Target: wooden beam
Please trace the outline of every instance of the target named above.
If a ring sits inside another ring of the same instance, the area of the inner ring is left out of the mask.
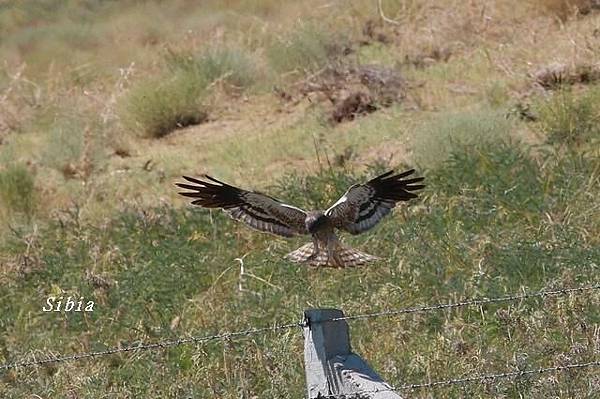
[[[348,323],[344,320],[331,321],[331,319],[343,317],[343,311],[336,309],[311,309],[305,311],[306,326],[304,330],[305,346],[305,364],[308,399],[339,397],[340,398],[389,399],[402,399],[399,394],[391,390],[391,386],[384,381],[362,358],[351,351]]]

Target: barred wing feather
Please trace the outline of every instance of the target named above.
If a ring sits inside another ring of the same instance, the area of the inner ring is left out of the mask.
[[[414,169],[402,173],[394,175],[394,171],[387,172],[363,184],[354,185],[333,205],[325,213],[332,221],[336,227],[343,229],[353,234],[359,234],[373,227],[394,208],[398,201],[407,201],[418,196],[412,192],[426,187],[418,183],[424,180],[423,177],[404,179],[414,173]]]
[[[178,193],[184,196],[193,198],[192,204],[208,208],[221,208],[234,219],[243,222],[253,228],[265,232],[286,237],[307,233],[305,225],[306,212],[296,207],[285,204],[276,199],[261,193],[244,190],[227,184],[205,175],[205,181],[186,176],[182,178],[193,184],[181,183],[176,183],[177,186],[190,191]]]

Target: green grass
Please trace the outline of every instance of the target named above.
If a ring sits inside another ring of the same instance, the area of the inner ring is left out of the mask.
[[[20,213],[29,218],[33,217],[36,207],[38,198],[35,189],[35,179],[31,171],[25,165],[19,164],[15,164],[3,170],[0,170],[0,204],[2,204],[3,209],[9,216],[14,213]]]
[[[251,86],[255,83],[259,73],[256,64],[249,54],[238,48],[229,48],[221,46],[207,49],[198,56],[188,52],[184,52],[168,51],[166,57],[166,63],[169,70],[173,73],[181,71],[194,74],[209,83],[221,80],[240,88],[247,88]]]
[[[600,140],[600,87],[596,86],[582,93],[576,93],[570,88],[562,88],[547,99],[541,100],[537,106],[542,130],[546,133],[548,143],[556,144],[577,145],[587,144]]]
[[[119,107],[122,122],[131,131],[138,132],[147,137],[156,138],[163,137],[175,129],[204,122],[208,114],[207,109],[203,101],[208,83],[204,77],[188,71],[181,71],[174,74],[164,74],[163,76],[139,82],[126,96],[122,101]]]
[[[307,72],[315,72],[326,65],[339,55],[341,40],[336,34],[325,30],[315,22],[299,24],[294,30],[283,36],[274,39],[273,43],[267,48],[267,57],[271,66],[279,73],[299,72],[303,74]]]
[[[454,149],[461,146],[478,143],[486,143],[492,146],[507,140],[513,125],[511,120],[507,119],[501,111],[479,108],[474,110],[455,112],[446,112],[435,115],[430,121],[418,127],[411,138],[415,162],[421,165],[436,166],[448,159]]]
[[[197,56],[187,52],[168,51],[165,58],[166,69],[160,76],[142,81],[132,88],[122,101],[119,108],[122,121],[129,130],[140,132],[147,137],[159,138],[178,128],[201,123],[207,118],[210,110],[207,99],[213,83],[221,80],[240,89],[250,88],[256,81],[259,71],[250,56],[241,50],[232,48],[211,48]]]
[[[429,184],[421,199],[400,208],[371,233],[345,239],[357,247],[385,259],[368,267],[344,270],[315,270],[285,262],[281,257],[307,239],[281,240],[253,232],[217,212],[166,207],[151,209],[127,208],[99,227],[79,220],[76,213],[65,214],[44,229],[33,246],[39,266],[25,276],[6,270],[0,292],[1,317],[0,362],[39,358],[48,351],[66,354],[191,335],[198,336],[298,320],[307,307],[336,307],[352,314],[456,300],[467,297],[504,295],[526,289],[535,290],[596,282],[600,252],[598,213],[585,206],[585,199],[599,196],[598,159],[572,155],[534,159],[520,145],[509,142],[492,147],[483,144],[456,146],[445,163],[423,171]],[[593,326],[600,322],[597,292],[568,297],[403,316],[351,322],[352,345],[391,383],[407,383],[516,369],[516,357],[526,369],[593,360]],[[45,393],[61,397],[72,391],[82,398],[102,395],[158,397],[302,397],[305,388],[301,331],[291,331],[199,345],[188,345],[165,350],[111,356],[41,368],[10,371],[0,381],[0,389],[10,398]],[[585,388],[596,371],[581,370],[557,374],[555,383],[545,377],[443,388],[431,394],[446,397],[552,397],[568,391],[572,397],[593,397]],[[380,172],[386,166],[376,165],[359,174],[327,168],[314,175],[289,174],[269,190],[271,194],[303,207],[322,207],[336,200],[348,185]],[[96,299],[96,310],[91,314],[41,314],[42,303],[50,292]],[[239,292],[239,266],[235,258],[246,254],[245,269],[269,283],[246,276]],[[25,243],[13,237],[3,250],[16,256],[26,250]],[[86,275],[92,273],[112,283],[108,288],[95,285]],[[427,391],[418,391],[414,397],[427,397]]]

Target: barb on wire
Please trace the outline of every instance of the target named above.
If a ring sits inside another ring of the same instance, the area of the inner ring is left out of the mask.
[[[525,376],[577,369],[596,367],[600,367],[600,361],[592,361],[585,363],[579,363],[528,370],[515,371],[492,374],[486,374],[469,377],[442,380],[425,383],[408,384],[382,389],[357,391],[352,394],[358,396],[365,394],[395,391],[393,392],[405,391],[409,391],[427,388],[434,388],[455,385],[459,385],[478,382],[493,381],[499,379],[505,379],[513,377],[520,378]],[[345,398],[348,395],[328,395],[327,399]]]
[[[167,340],[151,343],[112,348],[101,351],[80,353],[71,355],[54,357],[45,359],[10,363],[0,365],[0,371],[23,367],[38,366],[78,360],[127,352],[140,351],[159,349],[193,343],[203,343],[215,340],[224,340],[249,336],[262,333],[279,331],[299,327],[303,327],[304,323],[297,322],[297,323],[282,324],[269,327],[253,328],[241,331],[222,333],[208,336],[196,337],[188,337],[171,340]]]
[[[365,319],[386,316],[393,316],[405,314],[425,312],[437,310],[450,309],[468,306],[479,306],[489,304],[529,299],[534,298],[540,298],[563,295],[576,292],[582,292],[600,289],[600,283],[595,285],[544,291],[533,292],[493,298],[470,299],[454,303],[442,303],[438,304],[384,311],[379,312],[362,314],[345,316],[322,320],[317,322]]]

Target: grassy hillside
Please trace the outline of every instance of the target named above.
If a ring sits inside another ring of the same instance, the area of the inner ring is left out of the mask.
[[[0,364],[157,341],[294,322],[308,307],[335,307],[354,314],[486,296],[598,283],[600,250],[600,96],[597,35],[600,17],[592,2],[535,0],[525,2],[387,1],[326,2],[208,1],[201,6],[182,0],[166,4],[162,2],[4,2],[0,8],[0,126]],[[570,296],[350,322],[353,347],[387,380],[398,385],[599,360],[600,292]],[[236,339],[0,372],[1,397],[94,398],[100,397],[249,398],[304,397],[304,378],[300,329]],[[383,259],[370,266],[347,270],[315,270],[286,262],[282,257],[306,239],[282,240],[250,231],[217,212],[188,208],[173,185],[180,175],[207,173],[246,187],[260,189],[304,208],[324,207],[338,198],[348,186],[388,168],[416,167],[428,183],[420,199],[399,208],[370,233],[344,240]],[[406,392],[406,397],[595,397],[600,387],[600,369],[591,368],[519,379]],[[94,313],[42,313],[48,295],[92,298],[96,303]],[[247,274],[240,276],[240,256]]]

